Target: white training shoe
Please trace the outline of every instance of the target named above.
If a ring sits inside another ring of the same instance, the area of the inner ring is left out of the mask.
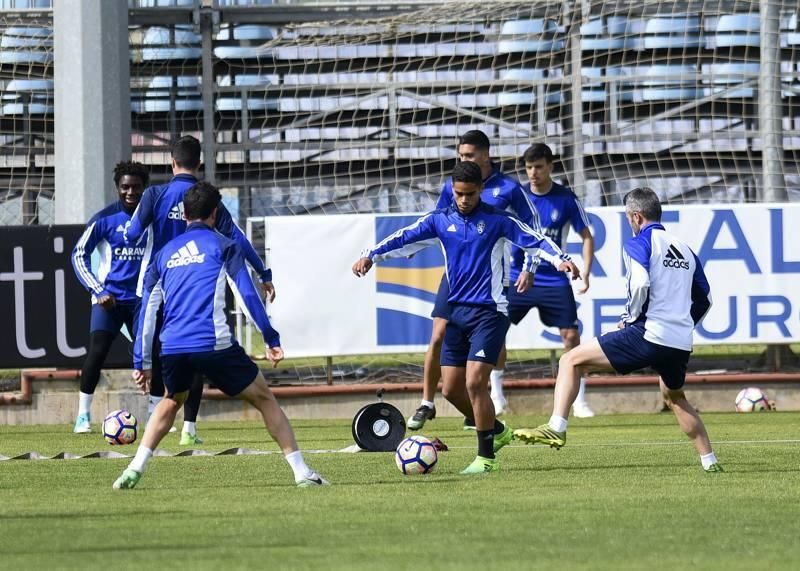
[[[595,413],[591,409],[587,403],[574,403],[573,406],[573,415],[578,418],[590,418],[595,416]]]
[[[296,481],[297,487],[306,487],[329,486],[330,482],[321,477],[318,473],[313,472],[306,477]]]
[[[491,398],[494,405],[495,411],[495,415],[499,416],[503,414],[507,411],[508,407],[508,403],[505,397],[501,397],[497,398]]]

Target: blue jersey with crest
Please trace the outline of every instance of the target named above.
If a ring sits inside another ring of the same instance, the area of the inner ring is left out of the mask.
[[[530,184],[525,185],[524,192],[531,201],[538,214],[542,232],[562,249],[566,251],[567,239],[570,225],[578,233],[589,227],[589,220],[577,196],[568,188],[553,181],[550,191],[543,195],[538,195],[530,191]],[[535,273],[534,282],[534,287],[545,286],[568,286],[570,282],[566,274],[557,270],[554,266],[545,260],[540,264]],[[522,251],[514,250],[511,272],[511,281],[515,280],[521,271],[524,255]]]
[[[92,303],[96,303],[97,299],[107,294],[113,295],[117,301],[136,301],[136,288],[139,272],[145,249],[144,246],[128,245],[124,238],[124,231],[131,218],[121,201],[117,201],[94,215],[89,221],[85,230],[73,249],[71,259],[74,270],[79,281],[92,294]],[[96,249],[99,253],[100,261],[96,273],[92,271],[91,256]]]

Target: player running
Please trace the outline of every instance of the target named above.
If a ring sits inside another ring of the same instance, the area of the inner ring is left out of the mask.
[[[539,222],[534,208],[517,180],[501,172],[497,166],[492,163],[490,153],[490,141],[484,133],[478,130],[465,132],[459,139],[457,150],[460,161],[472,161],[480,167],[483,187],[481,201],[485,204],[509,211],[534,230],[539,231]],[[414,414],[407,422],[407,426],[414,431],[422,428],[427,420],[436,418],[434,398],[441,375],[440,354],[449,315],[448,297],[449,293],[447,278],[443,276],[435,301],[432,314],[433,326],[430,342],[425,356],[423,372],[423,398],[419,407]],[[437,205],[437,209],[447,208],[454,204],[453,181],[449,178],[444,184]],[[495,398],[496,394],[502,395],[502,374],[498,377],[499,385],[492,372],[492,395],[497,413],[502,414],[505,408],[503,401]],[[508,271],[504,276],[508,287]],[[498,393],[493,392],[496,384],[498,388]],[[510,263],[510,251],[507,263]]]
[[[163,376],[167,394],[154,410],[134,459],[113,485],[113,489],[130,489],[137,485],[153,452],[174,423],[176,415],[186,399],[195,374],[202,373],[228,395],[242,397],[261,412],[266,428],[279,445],[293,471],[296,484],[301,487],[328,485],[327,481],[307,466],[297,445],[292,428],[261,373],[234,338],[225,316],[225,296],[226,280],[264,337],[270,359],[276,366],[284,357],[278,332],[273,329],[245,266],[244,254],[239,244],[214,231],[221,206],[221,195],[215,187],[203,182],[193,185],[185,194],[182,202],[188,225],[186,231],[163,246],[153,260],[144,283],[138,335],[134,352],[134,378],[142,389],[148,384],[154,356],[153,351],[157,314],[163,302],[164,324],[160,333]]]
[[[478,456],[461,474],[479,474],[499,470],[495,453],[512,440],[511,428],[497,420],[488,389],[489,375],[496,363],[509,325],[504,284],[507,280],[505,253],[507,243],[513,243],[526,250],[533,265],[540,256],[550,261],[562,271],[570,271],[576,280],[579,275],[578,269],[554,243],[513,216],[482,202],[483,174],[480,166],[474,162],[462,161],[456,165],[451,176],[454,205],[428,213],[412,224],[396,232],[365,252],[352,268],[357,277],[365,275],[374,263],[386,259],[409,255],[440,242],[445,254],[449,296],[448,318],[441,353],[443,395],[466,417],[474,420],[478,438]],[[519,291],[529,287],[531,281],[522,275],[514,285]]]
[[[549,422],[534,429],[520,429],[514,432],[516,438],[531,444],[540,443],[560,448],[565,444],[569,410],[578,392],[580,371],[611,369],[622,375],[646,367],[652,367],[660,375],[660,388],[664,399],[675,415],[681,428],[693,442],[706,472],[721,472],[704,425],[697,412],[687,400],[682,389],[692,348],[693,329],[703,318],[711,306],[710,288],[699,259],[687,245],[666,231],[661,223],[662,209],[656,193],[648,188],[637,188],[624,197],[626,216],[635,235],[624,244],[624,259],[627,270],[627,305],[617,329],[567,352],[561,357],[555,392],[553,413]]]
[[[134,331],[133,322],[137,300],[136,286],[144,248],[126,245],[124,238],[124,230],[139,203],[149,180],[149,172],[142,163],[125,161],[116,164],[113,173],[113,180],[119,196],[119,200],[95,214],[89,221],[84,232],[73,249],[71,259],[77,278],[91,295],[92,302],[89,345],[81,373],[78,413],[73,429],[75,433],[91,433],[91,407],[95,390],[100,378],[101,371],[112,345],[124,324],[131,336]],[[99,254],[100,262],[96,272],[92,270],[91,257],[95,249]]]

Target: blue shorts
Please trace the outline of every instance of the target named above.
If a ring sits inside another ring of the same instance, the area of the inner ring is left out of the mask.
[[[577,307],[573,291],[571,286],[533,286],[522,294],[517,293],[513,283],[509,288],[507,293],[509,318],[512,323],[517,325],[533,307],[538,309],[541,322],[547,327],[557,327],[561,329],[578,329]]]
[[[489,307],[450,304],[450,318],[446,326],[444,339],[441,351],[441,366],[448,366],[465,367],[467,361],[478,361],[495,365],[505,342],[505,337],[509,327],[508,317]]]
[[[438,291],[435,299],[434,306],[431,316],[433,318],[441,318],[447,320],[450,318],[450,306],[448,301],[449,295],[449,284],[446,273],[442,277]]]
[[[124,302],[117,301],[114,307],[106,309],[98,304],[92,304],[90,323],[90,332],[99,331],[105,331],[118,334],[123,324],[126,325],[130,334],[134,336],[134,320],[136,313],[136,301]]]
[[[650,367],[658,373],[668,388],[678,390],[684,386],[687,367],[691,352],[652,343],[644,338],[645,328],[641,325],[633,325],[607,333],[598,338],[601,348],[616,372],[624,375],[643,368]]]
[[[237,343],[226,349],[215,351],[188,353],[161,354],[162,374],[167,396],[171,396],[187,391],[191,388],[195,373],[202,373],[209,379],[210,383],[217,387],[229,396],[237,396],[255,380],[259,370],[255,364]]]

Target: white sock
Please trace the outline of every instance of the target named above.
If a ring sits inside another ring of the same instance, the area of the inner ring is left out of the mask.
[[[182,431],[183,433],[187,433],[193,436],[196,436],[196,423],[194,422],[184,421]]]
[[[503,385],[504,371],[503,369],[495,369],[491,371],[490,375],[491,395],[493,400],[497,400],[504,399]]]
[[[135,456],[129,465],[128,468],[136,471],[140,473],[144,472],[146,466],[153,454],[152,450],[140,444]]]
[[[587,405],[585,393],[586,387],[586,380],[583,376],[580,379],[580,386],[579,391],[573,405],[583,406]]]
[[[284,456],[289,464],[294,474],[295,481],[298,481],[310,476],[313,472],[306,464],[303,458],[301,451],[297,450]]]
[[[554,415],[550,417],[549,424],[550,428],[557,432],[565,432],[567,428],[568,423],[567,419],[559,416]]]
[[[91,407],[93,400],[93,394],[87,394],[79,391],[79,408],[78,415],[89,415]]]
[[[703,469],[707,469],[713,464],[717,463],[717,459],[713,451],[711,453],[703,455],[700,457]]]
[[[421,400],[421,406],[425,406],[431,409],[435,408],[434,402],[433,401],[423,400],[425,399]]]

